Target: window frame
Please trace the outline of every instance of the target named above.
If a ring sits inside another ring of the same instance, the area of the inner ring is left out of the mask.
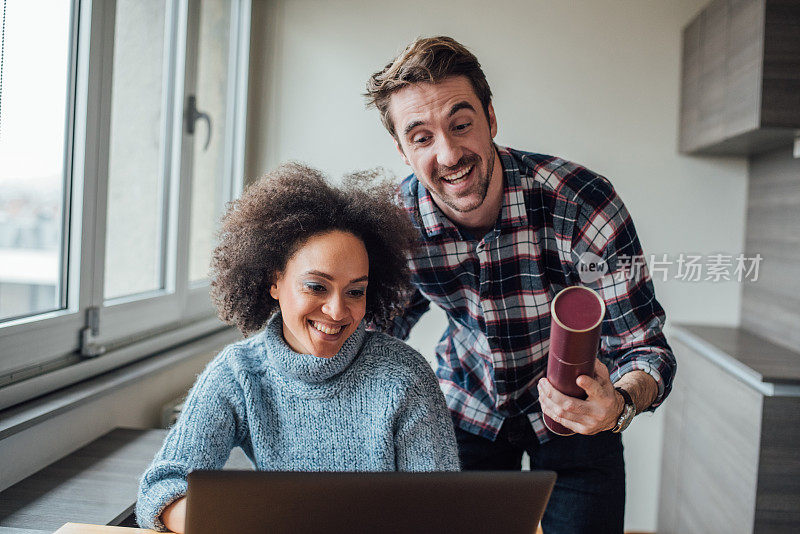
[[[99,345],[108,345],[129,335],[132,324],[139,332],[160,329],[179,320],[184,309],[184,288],[181,283],[180,259],[184,242],[177,232],[181,219],[187,216],[188,207],[182,203],[183,185],[180,170],[175,161],[181,154],[173,149],[181,146],[180,136],[189,137],[183,133],[182,77],[178,75],[181,64],[177,55],[185,52],[187,3],[167,0],[165,17],[164,76],[162,83],[162,103],[166,118],[161,125],[162,148],[159,165],[161,176],[161,222],[159,246],[161,288],[146,292],[108,299],[104,298],[110,143],[110,135],[100,137],[97,145],[99,157],[98,204],[94,229],[95,239],[94,270],[92,278],[91,307],[99,309],[100,331],[92,340]],[[101,97],[109,111],[102,119],[104,128],[110,132],[113,70],[113,54],[116,33],[112,32],[105,46],[112,54],[109,75]],[[115,27],[116,25],[116,0],[107,3]]]
[[[243,190],[244,184],[246,116],[248,81],[250,33],[250,23],[251,1],[231,2],[231,35],[233,36],[228,56],[228,80],[226,110],[225,173],[221,194],[223,203],[237,197]],[[209,280],[188,281],[188,262],[187,264],[188,293],[187,297],[189,309],[198,310],[211,309],[211,304],[208,298]],[[195,90],[195,80],[192,78],[187,85],[186,95]],[[191,187],[191,165],[187,165],[187,178]],[[199,6],[200,0],[189,0]],[[192,152],[184,152],[190,156]],[[187,149],[193,150],[193,146]]]
[[[169,32],[164,36],[167,59],[164,102],[169,102],[162,167],[165,178],[165,218],[162,273],[165,288],[149,294],[103,301],[111,100],[116,0],[72,0],[68,96],[64,168],[65,197],[63,219],[61,302],[65,308],[0,323],[0,409],[130,363],[173,345],[178,340],[193,340],[226,327],[216,319],[208,295],[209,282],[191,283],[188,279],[188,257],[191,192],[192,135],[185,133],[184,116],[186,97],[193,88],[199,29],[199,0],[166,0]],[[243,183],[251,7],[251,0],[230,0],[231,22],[226,127],[224,202],[240,194]],[[87,325],[87,315],[91,309],[98,310],[99,332],[91,336],[92,343],[106,347],[106,353],[90,359],[80,356],[80,333]]]

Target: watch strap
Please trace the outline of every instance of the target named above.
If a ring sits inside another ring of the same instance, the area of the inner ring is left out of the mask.
[[[615,426],[610,430],[614,433],[620,433],[628,427],[636,414],[636,408],[630,395],[627,391],[620,387],[615,387],[615,390],[618,391],[623,398],[624,402],[623,410],[618,419]]]
[[[620,387],[615,387],[614,389],[620,393],[624,400],[624,403],[627,405],[633,406],[635,412],[636,408],[635,405],[629,393],[624,389]]]

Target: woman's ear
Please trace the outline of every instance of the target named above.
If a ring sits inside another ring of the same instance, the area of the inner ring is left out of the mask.
[[[280,282],[280,275],[277,280],[272,284],[271,285],[269,291],[271,297],[277,301],[279,300],[278,298],[279,290],[278,285]]]

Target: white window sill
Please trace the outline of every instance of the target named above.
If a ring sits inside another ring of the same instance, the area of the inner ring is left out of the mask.
[[[53,372],[56,376],[44,375],[0,389],[0,407],[2,402],[40,388],[46,383],[52,384],[53,380],[69,381],[76,373],[95,374],[104,368],[111,369],[97,376],[0,411],[0,440],[6,438],[120,388],[160,372],[180,362],[206,352],[212,351],[241,338],[241,334],[231,327],[223,327],[201,337],[193,336],[187,341],[171,344],[171,348],[155,352],[146,350],[153,344],[165,345],[165,337],[159,336],[160,340],[151,340]],[[115,369],[118,360],[129,359],[132,349],[143,353],[142,359]],[[191,334],[193,327],[184,330],[163,335],[177,340]]]

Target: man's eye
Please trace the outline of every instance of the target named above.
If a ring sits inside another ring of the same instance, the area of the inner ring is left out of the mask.
[[[465,123],[457,125],[455,127],[456,130],[464,130],[468,128],[468,127],[472,124],[468,122],[469,123]]]
[[[429,140],[430,138],[430,136],[422,136],[414,138],[414,143],[417,144],[423,144]]]

